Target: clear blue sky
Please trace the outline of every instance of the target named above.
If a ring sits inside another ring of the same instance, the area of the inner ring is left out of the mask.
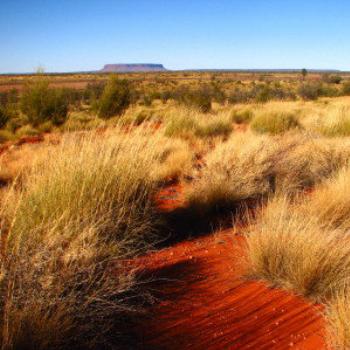
[[[161,0],[0,0],[0,72],[33,72],[40,64],[48,71],[70,71],[99,69],[106,63],[162,63],[169,69],[206,68],[331,68],[350,70],[350,0]]]

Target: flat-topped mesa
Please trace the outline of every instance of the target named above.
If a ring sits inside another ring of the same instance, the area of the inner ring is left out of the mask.
[[[100,71],[103,72],[149,72],[166,71],[165,67],[161,64],[106,64],[102,70]]]

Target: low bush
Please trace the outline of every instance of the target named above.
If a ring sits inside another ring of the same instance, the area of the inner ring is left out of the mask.
[[[52,121],[53,124],[58,125],[62,124],[66,120],[68,112],[69,103],[62,89],[55,89],[49,88],[49,82],[41,80],[34,83],[27,85],[21,96],[21,100],[20,103],[22,112],[27,116],[29,122],[34,126],[36,126],[46,121]]]
[[[106,85],[106,82],[104,81],[95,81],[97,82],[88,83],[86,87],[84,92],[84,96],[85,100],[92,104],[96,103],[96,102],[102,95]]]
[[[114,76],[112,76],[104,88],[103,92],[101,96],[97,101],[95,105],[99,117],[106,119],[111,117],[120,115],[128,108],[131,103],[132,95],[130,84],[127,80],[121,80]]]
[[[307,100],[315,100],[319,97],[322,96],[322,85],[318,83],[304,83],[300,85],[298,89],[298,94],[302,99]]]
[[[326,83],[331,84],[340,84],[342,80],[342,77],[338,75],[333,75],[325,74],[322,76],[322,80]]]
[[[251,123],[251,128],[256,131],[260,133],[268,133],[273,135],[283,133],[291,129],[298,128],[300,126],[297,118],[294,113],[282,112],[263,112],[256,114]]]

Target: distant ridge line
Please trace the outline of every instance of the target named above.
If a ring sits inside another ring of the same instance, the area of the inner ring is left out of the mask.
[[[102,72],[151,72],[162,71],[166,71],[165,67],[161,64],[147,63],[141,63],[137,64],[106,64],[101,71]]]
[[[63,75],[86,74],[99,74],[103,73],[108,74],[117,73],[121,74],[126,73],[137,73],[141,72],[148,73],[155,73],[159,72],[163,73],[180,72],[214,72],[251,73],[262,73],[260,74],[277,73],[285,74],[292,73],[300,73],[302,69],[222,69],[218,68],[198,69],[180,69],[176,70],[168,69],[164,68],[164,66],[160,64],[136,64],[138,66],[152,65],[155,68],[146,70],[123,70],[113,71],[105,70],[105,67],[110,65],[105,65],[103,69],[99,70],[94,70],[62,72],[45,72],[44,75]],[[349,74],[350,71],[341,70],[333,69],[307,69],[308,73],[321,74]],[[32,72],[27,72],[17,73],[9,72],[7,73],[0,73],[0,76],[8,76],[35,75],[38,73]],[[127,64],[123,64],[123,66],[135,66],[135,64]]]

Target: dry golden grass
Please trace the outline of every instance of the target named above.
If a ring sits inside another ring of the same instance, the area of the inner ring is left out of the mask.
[[[306,134],[296,133],[289,134],[282,137],[275,137],[264,135],[256,135],[249,132],[232,136],[229,140],[220,144],[211,152],[207,155],[205,167],[195,181],[189,193],[188,198],[190,205],[199,211],[206,212],[218,208],[231,207],[248,199],[258,199],[273,193],[288,193],[295,194],[306,188],[311,187],[319,183],[347,164],[350,157],[348,142],[341,140],[329,140],[325,138],[316,138]]]
[[[193,151],[190,146],[186,141],[179,139],[174,139],[170,140],[165,137],[162,141],[162,145],[159,145],[159,149],[161,152],[157,160],[154,165],[153,176],[155,180],[159,181],[179,179],[186,175],[191,174],[193,165]]]
[[[317,187],[314,193],[306,203],[307,209],[312,216],[317,218],[318,221],[321,226],[331,226],[334,228],[339,228],[346,230],[350,228],[350,200],[348,195],[348,191],[350,184],[350,169],[346,167],[341,170],[341,171],[321,185]]]
[[[2,302],[1,329],[1,344],[4,349],[27,349],[98,348],[111,345],[118,336],[118,319],[127,311],[133,311],[133,306],[127,301],[135,295],[133,273],[118,263],[120,259],[133,256],[144,250],[154,240],[158,221],[152,198],[157,185],[152,178],[153,165],[158,156],[158,137],[143,128],[127,134],[114,130],[101,138],[93,134],[67,136],[60,145],[47,151],[36,160],[20,186],[14,184],[4,195],[1,206],[2,228],[3,235],[1,296]]]
[[[300,210],[300,205],[298,201],[291,203],[287,197],[277,197],[268,203],[257,222],[251,228],[247,238],[249,267],[251,276],[263,279],[274,285],[291,290],[297,294],[310,298],[316,301],[324,301],[332,296],[350,281],[350,257],[349,238],[345,231],[322,228],[318,225],[317,220],[304,210]]]
[[[326,318],[328,325],[328,341],[332,349],[337,350],[346,350],[350,348],[350,315],[349,311],[350,307],[350,298],[348,288],[344,287],[344,290],[338,292],[331,302],[327,305],[326,314]]]
[[[164,117],[165,129],[164,128],[165,135],[172,137],[180,137],[186,139],[218,137],[227,137],[232,131],[232,124],[229,112],[223,112],[216,114],[210,114],[202,113],[194,109],[190,109],[178,106],[168,112]]]

